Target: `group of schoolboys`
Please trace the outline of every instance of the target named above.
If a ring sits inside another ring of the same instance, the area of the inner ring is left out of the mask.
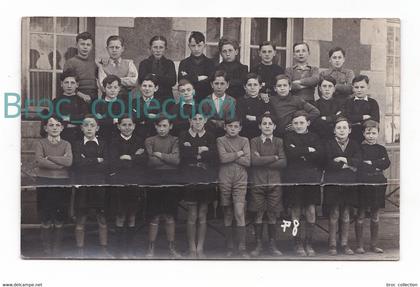
[[[337,234],[340,217],[340,246],[344,254],[354,254],[348,243],[351,207],[358,207],[356,224],[357,253],[364,253],[363,238],[363,219],[370,208],[371,247],[374,252],[384,252],[377,245],[378,238],[379,208],[384,207],[386,180],[382,173],[390,164],[385,148],[377,143],[379,128],[379,108],[377,102],[368,95],[369,77],[361,75],[355,77],[353,71],[343,68],[345,51],[338,47],[329,51],[331,67],[324,71],[308,64],[309,44],[302,42],[292,46],[295,64],[285,70],[274,62],[276,47],[272,42],[263,42],[258,50],[262,61],[248,73],[248,67],[238,60],[239,47],[236,41],[222,38],[218,45],[223,61],[215,67],[212,61],[204,55],[205,39],[201,32],[192,32],[189,38],[191,56],[181,61],[178,73],[178,101],[174,100],[171,89],[175,83],[173,62],[163,56],[168,42],[163,36],[155,36],[150,41],[151,57],[140,63],[138,72],[132,60],[122,59],[125,43],[121,36],[110,36],[107,41],[108,58],[95,63],[91,56],[93,38],[85,31],[76,37],[78,54],[66,62],[61,79],[62,94],[52,104],[53,111],[44,119],[42,127],[47,136],[36,147],[36,160],[39,168],[38,179],[40,184],[38,201],[42,217],[42,236],[44,251],[48,254],[56,250],[62,235],[63,209],[61,204],[66,197],[58,198],[47,186],[65,182],[78,186],[75,198],[76,220],[75,236],[80,255],[84,254],[85,225],[89,212],[94,209],[99,227],[99,241],[104,253],[109,255],[107,214],[109,207],[113,211],[120,256],[129,253],[134,234],[138,200],[146,200],[146,213],[149,223],[149,244],[146,257],[153,258],[160,219],[164,219],[170,257],[182,258],[175,247],[175,224],[181,185],[183,199],[188,205],[187,236],[190,258],[205,258],[204,247],[208,204],[218,201],[223,208],[227,256],[231,257],[236,251],[241,258],[258,257],[263,251],[263,222],[268,224],[269,252],[275,256],[283,255],[276,245],[276,224],[281,213],[288,208],[292,220],[300,223],[295,237],[295,250],[299,256],[315,256],[312,244],[316,220],[316,206],[321,204],[321,189],[325,190],[322,202],[329,208],[329,254],[337,254]],[[246,211],[252,212],[257,246],[248,254],[246,245]],[[51,243],[52,231],[56,230],[54,250]],[[138,81],[140,94],[134,94]],[[62,146],[67,140],[72,146]]]

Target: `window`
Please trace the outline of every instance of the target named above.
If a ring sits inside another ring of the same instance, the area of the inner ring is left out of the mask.
[[[386,98],[385,121],[385,137],[386,143],[399,143],[400,139],[400,24],[398,20],[388,20],[387,31],[387,48],[386,71]]]
[[[22,24],[23,33],[22,46],[24,50],[22,52],[22,66],[24,71],[27,71],[22,80],[22,94],[25,100],[30,100],[29,105],[31,106],[40,104],[46,106],[48,102],[42,99],[54,99],[59,91],[60,83],[59,78],[66,60],[77,54],[75,46],[75,38],[79,31],[86,29],[86,22],[83,18],[71,17],[32,17],[23,19]]]

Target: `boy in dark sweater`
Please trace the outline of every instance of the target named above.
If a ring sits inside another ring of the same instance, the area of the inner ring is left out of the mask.
[[[340,231],[341,247],[345,255],[353,255],[354,253],[348,245],[348,241],[350,222],[350,206],[355,206],[358,202],[358,196],[357,189],[354,185],[357,181],[356,171],[361,162],[361,153],[359,143],[350,139],[351,127],[348,119],[339,116],[336,121],[334,129],[335,138],[325,143],[326,165],[324,177],[324,197],[323,202],[329,209],[329,255],[337,255],[337,241],[336,236],[338,229],[338,221],[341,217],[341,229]]]
[[[76,141],[73,145],[73,150],[74,184],[82,186],[76,189],[75,200],[76,218],[75,235],[79,256],[84,257],[85,235],[85,225],[90,210],[94,208],[99,229],[99,241],[103,255],[109,256],[107,249],[108,238],[105,208],[106,204],[105,187],[101,186],[105,183],[105,176],[109,162],[108,161],[108,152],[106,143],[102,140],[95,137],[99,127],[96,118],[92,115],[86,115],[82,123],[81,129],[83,133],[83,139]]]
[[[118,118],[118,129],[120,134],[111,140],[110,148],[110,184],[123,185],[123,187],[113,187],[112,203],[116,212],[116,218],[115,222],[119,248],[122,256],[127,255],[128,248],[132,245],[135,232],[135,220],[139,202],[140,192],[139,188],[135,185],[144,183],[147,160],[144,144],[144,138],[136,137],[132,134],[135,129],[134,120],[127,114]]]
[[[91,34],[87,32],[84,32],[77,35],[76,37],[77,55],[67,60],[64,65],[63,71],[65,72],[68,70],[74,70],[79,79],[79,85],[77,95],[81,98],[86,102],[90,102],[97,98],[98,94],[97,81],[98,69],[96,64],[91,54],[91,51],[93,47],[93,38]]]
[[[224,210],[224,220],[227,251],[226,256],[230,258],[233,254],[233,227],[232,229],[233,218],[236,222],[236,230],[238,241],[238,247],[239,255],[244,258],[249,258],[246,249],[245,202],[247,187],[247,169],[250,165],[250,150],[248,138],[238,136],[241,129],[241,123],[239,119],[234,118],[225,121],[225,125],[226,135],[221,137],[217,138],[217,147],[219,154],[220,163],[219,174],[219,187],[221,195],[221,204]]]
[[[195,99],[199,102],[206,97],[212,93],[212,89],[210,83],[210,78],[213,74],[215,70],[213,61],[204,55],[203,52],[206,47],[205,41],[205,37],[202,33],[197,31],[193,31],[190,35],[188,41],[189,42],[188,46],[192,54],[187,58],[182,60],[179,65],[178,80],[179,82],[182,79],[188,79],[194,85],[195,91]]]
[[[276,47],[273,42],[267,41],[263,41],[259,46],[259,55],[261,59],[261,63],[260,63],[250,71],[253,73],[255,73],[261,77],[262,83],[261,93],[263,97],[267,97],[271,95],[273,91],[273,87],[275,84],[275,78],[276,76],[284,73],[284,68],[277,64],[273,63],[273,60],[276,55]]]
[[[255,221],[256,243],[256,248],[250,253],[254,257],[258,257],[262,250],[263,226],[263,218],[266,213],[268,220],[269,246],[271,255],[280,256],[283,254],[276,248],[276,223],[281,211],[283,210],[282,197],[281,178],[280,169],[286,167],[286,157],[283,148],[283,140],[273,136],[273,132],[276,127],[273,118],[269,113],[264,113],[259,119],[259,128],[261,131],[261,135],[251,140],[251,191],[249,210],[256,213]]]
[[[334,97],[335,87],[336,83],[335,79],[330,76],[326,76],[325,78],[321,78],[318,84],[318,89],[320,97],[315,103],[315,107],[320,111],[320,117],[314,120],[312,127],[314,132],[315,132],[320,136],[322,140],[332,139],[334,136],[333,129],[334,131],[334,123],[338,116],[342,115],[342,110],[338,101]]]
[[[361,143],[364,139],[362,126],[365,120],[369,120],[380,121],[380,115],[379,106],[376,100],[370,97],[369,90],[369,80],[368,76],[364,75],[359,75],[353,79],[352,84],[354,94],[351,98],[347,99],[344,105],[344,115],[351,121],[352,125],[352,132],[350,137],[359,143]]]
[[[241,131],[241,136],[247,137],[249,139],[256,137],[260,134],[258,120],[265,112],[269,111],[269,107],[268,98],[263,99],[260,95],[259,92],[261,88],[261,78],[257,74],[251,73],[247,75],[244,87],[246,92],[244,96],[238,99],[237,106],[238,113],[241,118],[243,127]]]
[[[218,47],[223,60],[216,68],[216,70],[222,70],[226,71],[230,80],[229,88],[226,93],[236,99],[244,95],[244,89],[243,87],[246,76],[248,72],[248,66],[241,64],[237,57],[239,50],[239,45],[237,41],[225,38],[221,38],[219,42]]]
[[[320,113],[318,109],[304,100],[298,97],[292,96],[291,92],[290,79],[285,75],[279,75],[275,77],[276,81],[276,84],[274,88],[276,95],[270,98],[270,107],[271,113],[275,116],[277,129],[276,130],[276,134],[282,138],[287,131],[292,131],[293,129],[291,123],[294,113],[299,110],[305,110],[308,114],[308,119],[311,121],[315,120],[319,115]]]
[[[321,204],[321,197],[320,186],[324,156],[324,150],[323,145],[318,135],[309,131],[308,128],[310,124],[307,113],[303,111],[297,111],[293,116],[292,125],[294,131],[286,134],[284,145],[286,153],[288,165],[286,171],[286,177],[288,185],[286,190],[285,199],[287,206],[291,208],[291,214],[292,220],[300,223],[295,239],[296,253],[300,256],[314,256],[315,252],[312,247],[312,239],[314,231],[316,218],[315,206]],[[305,222],[300,221],[302,214],[304,214]]]
[[[379,209],[385,207],[385,194],[387,186],[387,180],[383,173],[390,165],[388,154],[385,147],[377,143],[377,139],[379,134],[379,123],[372,120],[368,120],[363,123],[365,141],[361,143],[362,162],[358,171],[359,182],[363,184],[360,188],[359,193],[358,216],[355,225],[356,238],[358,246],[355,253],[363,254],[365,252],[363,244],[363,223],[367,210],[370,209],[370,247],[372,252],[379,253],[383,253],[383,250],[377,246],[379,231]]]
[[[62,95],[53,100],[53,112],[63,119],[64,129],[61,135],[62,138],[71,143],[79,140],[82,136],[80,129],[80,125],[85,115],[88,114],[88,104],[81,98],[77,94],[77,89],[79,85],[79,80],[75,70],[68,70],[60,75],[61,85],[63,91]]]

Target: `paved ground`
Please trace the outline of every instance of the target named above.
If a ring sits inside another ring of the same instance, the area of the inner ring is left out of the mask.
[[[316,229],[314,248],[317,252],[317,256],[313,257],[299,257],[294,254],[292,236],[290,230],[285,233],[279,228],[278,248],[285,254],[281,257],[271,257],[267,255],[263,255],[255,260],[399,260],[399,217],[398,213],[387,213],[382,215],[380,229],[380,239],[378,245],[386,251],[382,254],[376,254],[369,252],[363,255],[358,255],[348,256],[340,254],[336,256],[329,256],[327,253],[327,243],[328,233],[322,229],[327,229],[328,224],[326,219],[319,220],[319,225],[321,228]],[[136,235],[133,248],[129,256],[122,258],[115,257],[116,242],[114,229],[110,226],[109,243],[109,250],[114,257],[103,257],[97,244],[97,226],[93,224],[88,227],[86,242],[86,251],[84,259],[144,259],[147,245],[147,228],[144,224],[139,226]],[[217,259],[224,259],[224,238],[222,232],[222,221],[218,219],[216,220],[209,220],[209,225],[205,247],[208,260]],[[25,226],[22,230],[21,250],[22,258],[29,259],[46,259],[43,255],[40,245],[38,228]],[[78,259],[74,238],[74,226],[69,224],[66,228],[63,244],[62,253],[58,258],[65,259]],[[187,246],[185,224],[185,220],[179,220],[177,227],[177,246],[180,252],[186,256]],[[164,228],[160,228],[160,233],[156,245],[156,249],[157,259],[167,259],[167,245],[164,233]],[[248,249],[251,251],[254,246],[253,232],[252,228],[248,228]],[[354,230],[352,224],[350,235],[350,244],[353,248],[355,244]],[[369,233],[368,220],[366,220],[365,237],[368,243]]]

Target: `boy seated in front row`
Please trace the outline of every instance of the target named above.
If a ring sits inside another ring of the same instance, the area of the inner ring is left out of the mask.
[[[251,160],[252,168],[250,202],[249,210],[256,213],[255,221],[256,247],[250,254],[254,257],[259,256],[263,248],[262,240],[263,236],[263,218],[266,213],[268,220],[269,248],[271,255],[280,256],[283,254],[276,248],[276,222],[283,208],[282,202],[281,173],[278,171],[286,166],[286,158],[283,146],[283,140],[273,136],[273,132],[276,126],[272,117],[269,113],[264,113],[259,119],[259,127],[261,135],[252,139],[250,144],[251,146]]]
[[[99,129],[97,119],[92,115],[86,115],[82,123],[81,129],[84,136],[73,144],[73,152],[74,184],[83,186],[76,189],[75,198],[76,220],[75,235],[79,256],[84,257],[85,235],[85,227],[87,218],[90,210],[94,209],[99,229],[99,243],[102,249],[103,256],[110,256],[107,250],[108,236],[108,230],[105,210],[106,204],[106,187],[99,186],[105,184],[105,176],[108,166],[108,152],[107,145],[103,140],[96,137],[96,134]]]
[[[286,171],[286,177],[288,185],[285,194],[285,202],[287,206],[291,208],[291,220],[299,222],[298,231],[295,237],[295,243],[296,253],[300,256],[314,256],[315,252],[312,246],[313,235],[315,227],[316,215],[315,206],[321,204],[321,193],[320,186],[322,174],[322,167],[324,159],[324,151],[323,144],[317,134],[310,132],[308,128],[310,124],[307,113],[303,111],[297,111],[293,116],[292,124],[293,128],[293,132],[288,133],[285,138],[284,143],[288,164]],[[300,220],[302,215],[306,218],[304,223]]]
[[[79,84],[77,95],[86,102],[91,102],[98,97],[97,76],[98,72],[98,68],[96,63],[91,55],[91,51],[93,47],[93,38],[91,34],[87,32],[82,32],[76,36],[77,55],[67,60],[64,65],[63,71],[64,73],[68,70],[74,70],[79,79]]]
[[[334,136],[333,129],[334,131],[334,125],[336,118],[342,114],[342,110],[339,103],[336,99],[334,95],[336,83],[336,80],[330,76],[326,76],[325,78],[321,78],[318,84],[318,89],[320,97],[315,103],[315,107],[320,111],[320,117],[313,122],[312,129],[314,131],[320,136],[322,140],[332,139]]]
[[[276,83],[274,89],[277,95],[270,97],[270,108],[273,115],[275,116],[277,129],[276,135],[283,137],[285,133],[289,131],[293,131],[292,122],[293,115],[296,111],[300,110],[304,110],[308,115],[308,120],[312,121],[319,117],[320,113],[318,109],[309,103],[302,99],[294,96],[290,93],[291,89],[289,76],[284,75],[277,75],[276,78]]]
[[[370,97],[369,90],[369,80],[368,76],[364,75],[359,75],[353,79],[352,84],[353,91],[353,95],[351,98],[347,99],[344,105],[344,115],[351,121],[352,125],[352,132],[350,137],[359,143],[360,143],[364,140],[362,124],[367,120],[373,120],[379,123],[380,117],[379,105],[376,100]]]
[[[129,114],[125,114],[118,118],[118,122],[117,127],[120,133],[119,135],[113,138],[109,147],[110,161],[110,170],[111,174],[109,183],[124,187],[111,187],[112,192],[111,199],[116,215],[115,223],[120,256],[128,256],[127,252],[133,245],[133,240],[135,233],[135,221],[139,203],[140,192],[140,188],[135,185],[144,183],[147,158],[144,146],[144,138],[136,137],[133,134],[136,127],[133,119]]]
[[[207,118],[206,129],[212,133],[216,138],[224,135],[225,131],[224,127],[224,123],[225,119],[231,119],[235,117],[237,111],[236,104],[237,104],[235,99],[226,93],[226,92],[229,87],[230,83],[230,79],[226,71],[221,70],[217,70],[212,76],[210,80],[213,91],[213,93],[206,98],[200,102],[198,110],[200,112],[202,111]]]
[[[150,186],[148,194],[147,215],[149,223],[149,242],[148,251],[145,257],[150,258],[154,258],[155,243],[158,233],[159,223],[162,216],[165,220],[165,224],[166,234],[169,245],[169,255],[173,258],[181,258],[175,247],[175,229],[176,225],[175,221],[178,207],[178,187],[174,186],[179,180],[179,175],[178,166],[180,162],[180,158],[178,138],[169,134],[173,126],[168,118],[163,115],[156,119],[155,124],[157,135],[147,138],[145,142],[145,147],[149,158],[148,163],[149,169],[147,174]]]
[[[219,174],[219,186],[221,197],[221,204],[224,209],[224,219],[226,242],[227,251],[226,256],[230,258],[233,254],[234,245],[233,244],[233,218],[236,222],[236,230],[238,241],[238,247],[239,255],[244,258],[249,258],[246,249],[246,236],[245,213],[245,209],[247,186],[247,169],[250,165],[250,148],[248,139],[238,135],[241,130],[241,123],[239,119],[233,118],[225,120],[225,136],[217,138],[217,147],[219,154],[220,163]]]
[[[355,225],[356,237],[358,246],[355,253],[363,254],[365,252],[363,244],[363,223],[367,210],[370,209],[370,247],[372,252],[379,253],[383,253],[383,250],[377,246],[379,233],[379,209],[385,207],[385,194],[387,186],[387,180],[383,173],[390,165],[388,154],[385,147],[377,143],[379,132],[379,123],[372,120],[368,120],[363,124],[364,132],[363,134],[365,139],[362,143],[361,147],[362,157],[362,162],[358,170],[359,180],[364,185],[360,186],[359,194],[358,215]]]

